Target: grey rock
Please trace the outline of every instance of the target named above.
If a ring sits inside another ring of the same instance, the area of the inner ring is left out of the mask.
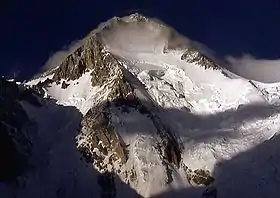
[[[183,54],[181,57],[181,60],[184,60],[189,63],[192,63],[203,66],[206,69],[212,68],[213,69],[218,69],[220,68],[216,63],[206,56],[200,52],[196,49],[192,48],[188,48]]]

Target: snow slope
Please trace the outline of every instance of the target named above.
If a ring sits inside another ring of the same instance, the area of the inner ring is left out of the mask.
[[[264,95],[263,90],[258,87],[253,86],[248,80],[241,78],[233,79],[229,78],[223,74],[222,70],[205,69],[198,65],[186,63],[185,61],[180,59],[183,50],[171,50],[164,53],[164,49],[168,40],[160,26],[148,25],[144,25],[138,26],[134,24],[127,24],[122,27],[113,27],[104,35],[103,40],[108,50],[114,54],[128,60],[127,68],[145,85],[149,94],[161,109],[159,113],[161,117],[177,136],[180,138],[184,145],[183,160],[188,167],[194,168],[204,168],[213,171],[216,164],[221,161],[230,159],[242,152],[252,148],[278,134],[280,128],[279,121],[279,108],[273,106],[279,99],[277,92],[278,85],[274,86],[262,84],[266,92]]]

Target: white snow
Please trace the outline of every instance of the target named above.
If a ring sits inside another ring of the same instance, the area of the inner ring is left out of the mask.
[[[260,90],[260,92],[270,104],[279,105],[280,103],[280,83],[265,83],[254,81],[251,82]]]
[[[80,110],[82,114],[85,114],[93,105],[97,98],[95,98],[96,94],[100,88],[101,87],[92,87],[91,84],[91,77],[90,72],[88,72],[78,79],[71,81],[65,82],[70,85],[65,89],[61,89],[61,82],[58,86],[55,82],[48,88],[47,89],[47,93],[53,98],[57,100],[57,104],[60,104],[66,106],[74,106]]]
[[[144,25],[140,27],[132,24],[124,26],[118,27],[105,35],[103,39],[109,51],[117,55],[125,58],[134,63],[132,66],[128,66],[128,68],[137,67],[139,71],[147,72],[153,70],[159,70],[163,72],[162,80],[159,80],[155,82],[147,80],[147,87],[150,91],[155,86],[154,95],[158,88],[157,84],[163,83],[164,81],[173,85],[175,89],[181,86],[180,90],[185,96],[189,103],[193,103],[194,109],[198,113],[211,113],[215,108],[215,111],[221,111],[231,108],[237,104],[262,101],[263,99],[257,94],[257,90],[253,87],[246,80],[238,79],[230,79],[223,75],[220,70],[214,70],[208,69],[206,70],[202,67],[192,64],[187,63],[183,60],[179,59],[184,51],[170,51],[167,53],[163,53],[164,47],[168,41],[164,31],[161,27]],[[161,97],[155,95],[156,98]],[[139,77],[141,80],[141,73]],[[153,96],[151,92],[149,93]]]
[[[36,78],[29,81],[25,83],[26,85],[30,86],[38,84],[39,82],[43,82],[49,78],[50,79],[52,79],[54,75],[55,74],[50,74],[52,75],[47,75]]]

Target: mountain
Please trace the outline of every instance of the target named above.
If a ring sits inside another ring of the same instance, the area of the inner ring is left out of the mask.
[[[2,78],[0,82],[1,128],[1,143],[0,190],[2,197],[99,197],[103,198],[124,197],[238,197],[274,197],[278,190],[280,165],[277,152],[279,124],[278,90],[279,84],[266,84],[242,78],[230,72],[203,53],[195,43],[188,40],[159,20],[151,19],[136,13],[122,18],[115,17],[102,24],[85,37],[78,48],[57,66],[24,83],[19,83]]]

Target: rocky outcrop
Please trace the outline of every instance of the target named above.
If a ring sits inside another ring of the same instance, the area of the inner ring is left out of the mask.
[[[117,68],[116,65],[119,64],[112,54],[110,54],[105,50],[103,45],[97,33],[84,40],[83,45],[79,48],[73,53],[68,56],[65,61],[62,62],[53,72],[53,76],[52,80],[56,82],[57,84],[63,79],[67,81],[74,80],[79,78],[87,71],[91,70],[92,82],[92,86],[103,86],[105,81],[106,83],[111,76],[115,75],[117,71],[110,68]]]
[[[74,80],[79,78],[85,72],[87,63],[84,61],[83,54],[83,47],[79,47],[75,52],[70,55],[60,64],[58,68],[53,71],[54,74],[53,79],[55,82],[62,80],[60,79],[70,80]]]
[[[67,81],[70,80],[74,80],[79,78],[87,71],[93,69],[92,74],[94,77],[92,82],[93,86],[100,85],[102,81],[106,78],[107,74],[108,61],[104,60],[105,54],[104,48],[97,35],[93,35],[84,40],[83,45],[77,49],[74,53],[70,54],[53,72],[54,76],[53,76],[52,80],[58,83],[60,81],[63,79]]]
[[[220,68],[216,63],[206,56],[202,54],[202,53],[197,50],[193,48],[188,48],[183,54],[181,57],[181,60],[184,60],[189,63],[193,63],[205,67],[205,69],[210,69],[208,68],[214,69],[218,69]]]
[[[194,183],[198,185],[199,185],[203,184],[201,185],[207,186],[211,184],[213,181],[214,183],[214,178],[211,176],[209,171],[208,170],[198,169],[197,169],[193,171],[190,170],[189,173],[190,180]]]
[[[53,80],[49,78],[45,79],[47,80],[41,81],[35,85],[32,85],[32,90],[34,91],[41,96],[44,96],[45,92],[45,90],[44,89],[48,87],[52,82],[53,84]]]
[[[181,163],[182,169],[183,169],[190,184],[201,185],[208,186],[214,182],[215,180],[211,175],[209,171],[207,170],[199,169],[193,170],[189,168],[183,163]]]
[[[69,84],[64,81],[63,81],[61,85],[62,90],[63,89],[65,89],[71,84]]]
[[[87,161],[92,163],[101,171],[107,170],[113,167],[113,163],[117,161],[121,164],[123,164],[127,161],[127,157],[125,149],[125,145],[120,136],[115,132],[114,128],[111,124],[108,112],[106,112],[107,104],[103,104],[89,110],[87,114],[84,117],[81,123],[81,134],[77,138],[79,151],[83,154]]]

